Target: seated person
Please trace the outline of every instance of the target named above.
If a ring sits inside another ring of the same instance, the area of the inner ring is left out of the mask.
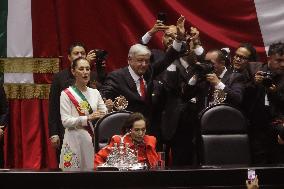
[[[122,134],[123,136],[114,135],[111,139],[109,145],[101,149],[95,156],[95,167],[105,162],[107,158],[111,151],[111,149],[114,145],[116,142],[118,146],[119,145],[121,141],[121,137],[125,136],[123,141],[124,143],[128,143],[130,148],[133,150],[138,152],[138,159],[139,163],[145,163],[149,166],[152,167],[157,165],[158,157],[158,155],[156,151],[156,138],[153,136],[145,135],[146,131],[146,120],[142,114],[140,113],[132,113],[127,119],[122,129]]]

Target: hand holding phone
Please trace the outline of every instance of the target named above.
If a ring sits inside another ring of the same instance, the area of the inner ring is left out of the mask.
[[[254,180],[256,175],[255,174],[255,170],[253,169],[248,169],[248,182],[250,183]]]
[[[247,175],[247,179],[251,181],[255,179],[256,176],[255,171],[254,169],[248,169]]]
[[[258,179],[257,175],[256,174],[254,169],[248,169],[247,174],[247,178],[246,183],[247,189],[257,189],[259,188]]]
[[[159,12],[157,16],[157,20],[158,20],[163,24],[167,23],[166,22],[166,14],[163,12]]]

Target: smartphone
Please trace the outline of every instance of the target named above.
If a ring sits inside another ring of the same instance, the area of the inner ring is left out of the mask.
[[[166,22],[166,14],[163,12],[159,12],[157,16],[157,20],[161,21],[164,25]]]
[[[256,176],[255,171],[254,169],[248,169],[247,175],[247,179],[251,181],[255,179]]]

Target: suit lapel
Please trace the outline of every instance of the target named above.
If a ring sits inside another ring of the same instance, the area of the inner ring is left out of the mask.
[[[182,65],[180,61],[180,60],[177,59],[172,63],[176,65],[177,70],[179,70],[181,76],[184,78],[186,74],[186,70],[185,69]]]
[[[135,82],[130,73],[128,69],[128,67],[124,68],[123,70],[125,77],[126,82],[129,88],[138,99],[142,99],[141,98],[138,92]]]
[[[138,93],[135,82],[132,77],[128,69],[128,67],[127,67],[123,69],[124,74],[122,74],[126,76],[125,79],[127,84],[131,90],[132,91],[134,91]]]
[[[221,78],[222,83],[226,84],[227,83],[228,83],[230,78],[231,72],[230,70],[227,70],[223,77],[224,78]]]

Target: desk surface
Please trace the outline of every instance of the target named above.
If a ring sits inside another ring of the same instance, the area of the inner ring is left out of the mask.
[[[219,188],[243,188],[245,184],[245,180],[247,176],[247,168],[255,169],[259,179],[260,185],[265,186],[261,188],[284,188],[284,166],[274,166],[272,167],[213,167],[191,168],[175,168],[160,170],[126,171],[94,171],[92,170],[84,172],[67,172],[48,170],[33,171],[31,170],[0,170],[1,189],[3,185],[10,188],[18,187],[27,188],[60,188],[64,187],[71,188],[133,188],[173,188],[177,187],[188,188],[205,188],[209,186]]]

